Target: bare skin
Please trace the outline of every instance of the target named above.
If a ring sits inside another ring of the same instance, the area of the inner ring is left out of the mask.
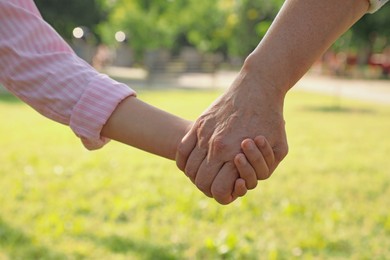
[[[177,152],[178,145],[183,137],[188,131],[192,124],[191,122],[175,116],[143,102],[135,97],[128,97],[119,104],[103,128],[101,134],[106,137],[160,156],[170,159],[174,159]],[[267,164],[272,164],[273,158],[272,149],[264,137],[259,136],[254,140],[245,140],[243,143],[243,149],[242,153],[236,153],[237,159],[232,165],[242,177],[238,178],[236,177],[229,189],[231,191],[229,195],[232,201],[246,194],[248,189],[253,189],[257,184],[257,176],[262,176],[264,173],[269,171]],[[266,155],[263,158],[262,154]]]
[[[180,144],[176,158],[178,167],[194,182],[196,186],[208,196],[213,197],[220,203],[225,204],[231,203],[234,199],[231,195],[234,182],[240,176],[234,166],[234,159],[239,152],[241,143],[245,138],[253,139],[257,136],[261,135],[265,137],[271,145],[275,159],[268,175],[260,175],[261,179],[267,179],[288,153],[288,148],[283,115],[283,105],[286,94],[320,56],[340,36],[366,13],[369,5],[367,0],[346,0],[342,2],[338,0],[318,1],[310,0],[287,0],[264,38],[246,60],[239,74],[231,87],[206,110],[195,122]]]

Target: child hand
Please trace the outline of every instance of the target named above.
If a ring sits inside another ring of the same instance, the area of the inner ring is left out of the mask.
[[[216,200],[221,204],[228,204],[240,197],[244,196],[247,192],[247,190],[254,189],[257,185],[258,180],[262,180],[267,179],[275,168],[275,159],[273,150],[264,136],[257,136],[254,140],[248,139],[243,140],[241,144],[241,148],[243,152],[236,155],[233,162],[226,162],[224,166],[220,171],[222,173],[218,175],[213,182],[212,187],[212,191],[214,191],[210,197],[219,198],[223,198],[223,200]],[[224,196],[229,193],[231,195]],[[231,193],[227,192],[229,189]]]
[[[242,141],[241,146],[243,153],[237,154],[234,160],[235,165],[239,173],[240,178],[236,180],[234,194],[238,188],[241,194],[243,189],[242,185],[244,180],[247,190],[254,189],[257,185],[258,180],[264,180],[270,177],[274,169],[275,159],[273,151],[270,145],[264,136],[257,136],[254,140],[250,139],[246,139]]]
[[[223,181],[221,180],[215,181],[220,185],[225,183],[225,187],[220,190],[225,191],[229,185],[229,183],[234,183],[233,190],[230,198],[226,200],[228,203],[219,203],[223,204],[227,204],[232,202],[238,198],[244,196],[247,192],[247,190],[254,189],[257,185],[258,180],[262,180],[267,179],[275,168],[275,159],[273,150],[264,136],[257,136],[254,140],[250,139],[246,139],[242,141],[241,146],[243,152],[236,155],[234,159],[234,166],[232,163],[229,168],[231,169],[224,174],[221,174]],[[226,165],[230,165],[229,161]]]

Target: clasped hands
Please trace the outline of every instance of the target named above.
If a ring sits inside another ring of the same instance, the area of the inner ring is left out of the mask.
[[[201,115],[193,124],[190,130],[184,137],[178,147],[176,158],[177,165],[202,192],[222,204],[229,204],[239,197],[244,196],[249,189],[254,189],[257,185],[258,180],[263,180],[268,178],[287,154],[288,150],[283,113],[283,107],[284,95],[281,95],[267,84],[261,83],[250,75],[242,70],[230,88],[207,109]]]

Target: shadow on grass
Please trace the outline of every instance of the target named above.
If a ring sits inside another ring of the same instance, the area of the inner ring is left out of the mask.
[[[169,247],[157,246],[147,242],[143,241],[135,241],[130,238],[126,238],[115,235],[100,238],[94,237],[90,237],[93,241],[109,250],[114,253],[124,254],[132,252],[139,256],[142,259],[149,259],[169,260],[182,259],[179,252],[175,254],[173,252],[173,248]]]
[[[346,113],[365,114],[374,114],[376,113],[374,110],[366,108],[361,108],[340,106],[334,105],[336,106],[307,106],[303,107],[303,110],[308,111],[326,113]]]
[[[13,227],[8,224],[0,217],[0,249],[10,257],[10,259],[68,259],[65,255],[55,252],[43,246],[37,245],[36,241],[35,241],[21,231]]]

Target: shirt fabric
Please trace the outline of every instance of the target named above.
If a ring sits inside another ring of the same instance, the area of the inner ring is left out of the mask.
[[[369,13],[373,13],[380,9],[383,5],[389,1],[390,0],[369,0],[370,6],[368,11]]]
[[[100,135],[101,130],[119,103],[128,96],[135,95],[134,91],[127,86],[111,79],[107,76],[99,73],[87,63],[76,55],[70,47],[41,16],[37,8],[32,0],[0,0],[0,82],[11,92],[43,115],[58,122],[69,125],[74,132],[82,141],[85,147],[89,149],[96,149],[101,147],[110,140]]]

